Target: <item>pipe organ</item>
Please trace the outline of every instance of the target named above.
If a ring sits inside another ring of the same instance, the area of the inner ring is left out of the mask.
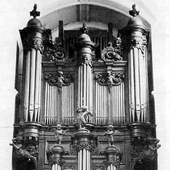
[[[85,22],[80,30],[64,30],[62,21],[59,22],[59,35],[53,42],[51,30],[43,27],[40,20],[36,17],[40,15],[35,4],[33,11],[30,12],[32,18],[24,29],[20,31],[24,52],[22,70],[22,79],[18,93],[20,101],[16,106],[17,116],[14,128],[14,139],[12,139],[13,153],[13,166],[15,170],[104,170],[139,170],[143,169],[156,170],[156,151],[160,146],[155,136],[155,124],[151,118],[154,117],[154,110],[150,107],[151,97],[151,90],[149,84],[150,80],[148,74],[149,70],[148,63],[150,61],[148,53],[148,38],[149,31],[143,24],[135,5],[133,5],[130,14],[132,17],[125,28],[119,30],[118,37],[112,35],[113,24],[109,23],[108,30],[88,30]]]

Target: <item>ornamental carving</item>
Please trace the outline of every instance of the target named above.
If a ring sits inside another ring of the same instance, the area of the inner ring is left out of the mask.
[[[58,71],[56,74],[49,73],[45,73],[45,79],[49,85],[53,86],[57,86],[58,87],[58,91],[61,92],[62,86],[69,86],[73,81],[73,79],[71,75],[64,75],[62,71]]]
[[[14,149],[14,159],[15,157],[17,164],[18,162],[17,167],[24,169],[28,169],[25,167],[28,166],[30,167],[30,170],[34,170],[37,169],[37,164],[38,150],[37,140],[32,137],[31,139],[27,138],[24,140],[22,136],[18,136],[12,139],[12,143],[10,143],[11,147],[12,145]]]
[[[146,47],[147,42],[145,41],[147,41],[146,38],[142,37],[135,37],[131,38],[131,47],[129,48],[139,48],[137,49],[141,50],[141,51],[143,55]]]
[[[95,156],[100,154],[100,150],[98,149],[96,145],[92,144],[82,143],[80,144],[76,144],[72,145],[71,149],[70,150],[70,155],[77,155],[78,151],[81,150],[85,149],[90,151],[91,153],[91,155],[95,155]]]
[[[102,86],[108,86],[109,92],[112,86],[116,86],[120,85],[124,78],[124,74],[122,73],[116,73],[112,71],[107,72],[109,73],[100,73],[95,75],[95,77],[94,77],[97,82]]]
[[[159,141],[159,140],[155,138],[148,136],[147,138],[139,139],[134,140],[132,144],[132,151],[131,153],[132,157],[133,167],[138,166],[142,167],[145,163],[149,164],[155,161],[156,159],[157,153],[157,149],[159,149],[161,145],[159,143],[158,145]]]
[[[121,61],[123,60],[122,55],[121,40],[120,38],[117,38],[115,46],[113,47],[111,42],[108,43],[107,47],[102,50],[101,56],[102,60],[107,61]]]
[[[44,56],[44,60],[49,61],[62,61],[66,59],[66,51],[65,51],[63,47],[62,49],[62,44],[60,43],[56,44],[51,40],[47,40],[49,41],[45,41],[44,45],[45,44]]]
[[[24,47],[25,52],[27,52],[31,50],[32,49],[39,50],[42,54],[44,50],[44,47],[42,38],[34,36],[35,35],[28,35],[30,36],[26,39],[28,40],[25,40]]]

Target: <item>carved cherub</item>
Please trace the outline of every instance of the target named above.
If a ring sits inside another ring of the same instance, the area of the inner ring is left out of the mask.
[[[55,134],[57,144],[61,145],[61,142],[63,137],[69,129],[65,130],[63,130],[61,124],[58,124],[55,129],[54,127],[52,130]]]
[[[108,125],[107,129],[105,133],[103,135],[108,137],[108,142],[109,146],[115,146],[113,145],[114,141],[113,135],[115,130],[114,129],[113,125]]]
[[[80,129],[85,128],[85,124],[87,123],[87,119],[89,115],[92,116],[93,116],[92,112],[90,110],[89,112],[86,106],[81,106],[83,107],[78,108],[76,112],[78,113],[79,127]]]

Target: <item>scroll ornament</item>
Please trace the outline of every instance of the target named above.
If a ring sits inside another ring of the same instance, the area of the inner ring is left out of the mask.
[[[102,86],[108,86],[109,90],[109,92],[112,86],[116,86],[120,85],[124,78],[124,74],[122,73],[115,73],[112,71],[107,72],[109,73],[100,73],[95,75],[95,80]]]
[[[56,74],[48,73],[45,74],[45,80],[47,81],[49,85],[53,86],[57,86],[58,87],[58,91],[61,92],[62,86],[69,86],[73,81],[73,79],[70,75],[66,76],[65,76],[62,71],[58,71]]]
[[[62,49],[62,44],[60,43],[56,44],[51,40],[47,40],[49,41],[45,41],[44,45],[45,44],[44,56],[44,60],[51,61],[62,61],[66,59],[66,51],[65,51],[63,47]]]
[[[117,38],[115,47],[112,46],[112,42],[109,42],[107,46],[107,47],[102,50],[101,58],[105,61],[122,61],[123,59],[121,55],[122,55],[121,44],[121,39],[119,38]]]

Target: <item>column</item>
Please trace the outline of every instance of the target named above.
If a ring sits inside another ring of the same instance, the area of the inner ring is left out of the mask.
[[[40,21],[36,18],[39,14],[38,10],[37,12],[36,10],[36,6],[34,6],[34,10],[29,13],[34,17],[28,21],[27,26],[27,27],[20,31],[24,49],[24,53],[23,80],[23,96],[22,111],[21,122],[40,122],[41,98],[41,64],[42,60],[43,42],[43,34],[44,30]]]
[[[92,58],[92,51],[94,47],[94,43],[91,40],[87,33],[87,29],[85,24],[83,24],[83,28],[81,29],[83,32],[80,36],[76,45],[77,51],[78,69],[78,80],[77,85],[78,89],[77,100],[77,107],[80,108],[83,106],[87,107],[89,111],[90,110],[91,110],[93,106],[92,105],[92,85],[93,87],[92,78],[92,62],[91,64]]]
[[[47,151],[47,157],[48,161],[51,166],[51,170],[61,170],[62,166],[62,163],[63,165],[64,161],[62,161],[62,155],[64,151],[62,146],[58,145],[55,145]]]

